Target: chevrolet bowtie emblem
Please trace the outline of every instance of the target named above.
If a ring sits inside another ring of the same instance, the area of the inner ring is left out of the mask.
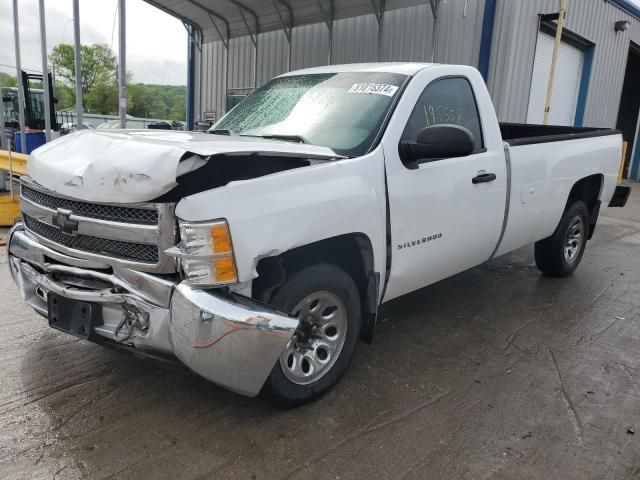
[[[78,225],[78,221],[70,219],[72,212],[69,210],[58,208],[56,213],[53,217],[53,224],[57,226],[63,233],[69,235],[73,235],[77,231]]]

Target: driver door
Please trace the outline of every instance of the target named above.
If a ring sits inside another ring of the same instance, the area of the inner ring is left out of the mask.
[[[397,126],[397,132],[386,136],[384,145],[387,174],[391,238],[391,267],[384,300],[388,300],[438,281],[488,260],[497,244],[503,222],[506,190],[506,169],[500,140],[487,145],[482,124],[492,120],[497,126],[496,117],[483,119],[480,114],[472,84],[465,75],[423,80],[427,85],[421,90],[408,119]],[[397,147],[401,140],[416,141],[418,132],[426,126],[452,124],[464,126],[473,134],[475,144],[473,154],[457,158],[423,159],[412,165],[404,166]],[[493,176],[485,174],[495,174],[495,179],[486,181]]]

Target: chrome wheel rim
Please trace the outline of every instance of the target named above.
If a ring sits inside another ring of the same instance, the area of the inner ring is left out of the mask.
[[[564,258],[567,264],[571,264],[576,261],[581,249],[584,237],[584,223],[582,217],[576,216],[571,222],[567,232],[564,248]]]
[[[280,358],[280,366],[286,378],[297,385],[306,385],[317,381],[329,371],[338,359],[345,342],[347,327],[347,314],[345,306],[341,299],[332,293],[324,291],[319,291],[308,295],[297,304],[292,311],[293,315],[300,321],[300,325],[288,343]]]

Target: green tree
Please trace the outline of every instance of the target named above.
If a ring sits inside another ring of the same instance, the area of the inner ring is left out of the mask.
[[[85,106],[87,111],[91,113],[98,113],[106,115],[110,115],[117,114],[118,108],[118,83],[113,81],[111,82],[97,82],[88,92],[85,99]]]
[[[143,84],[132,84],[128,86],[128,113],[133,116],[145,118],[160,118],[164,117],[165,106],[159,97],[150,86]]]
[[[75,106],[75,92],[73,88],[67,85],[57,82],[54,89],[54,97],[58,100],[55,106],[56,110],[62,110],[71,108]]]
[[[0,87],[15,87],[16,85],[16,78],[10,75],[3,72],[0,72]]]
[[[116,58],[108,46],[100,44],[93,45],[81,45],[81,82],[83,98],[89,91],[93,87],[99,82],[108,83],[116,80],[117,70]],[[59,44],[53,49],[49,59],[55,71],[57,77],[60,77],[65,80],[67,84],[74,88],[76,84],[75,73],[75,64],[74,47],[69,44]]]

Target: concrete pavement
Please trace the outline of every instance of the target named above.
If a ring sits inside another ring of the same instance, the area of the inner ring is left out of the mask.
[[[360,345],[350,371],[336,388],[320,401],[293,411],[280,411],[260,400],[237,396],[182,370],[168,368],[96,346],[47,328],[46,321],[23,305],[7,271],[5,249],[0,256],[0,390],[0,479],[152,478],[157,479],[535,479],[640,479],[640,190],[637,186],[626,208],[604,211],[577,273],[568,279],[542,278],[533,263],[531,246],[385,305],[373,346]]]

